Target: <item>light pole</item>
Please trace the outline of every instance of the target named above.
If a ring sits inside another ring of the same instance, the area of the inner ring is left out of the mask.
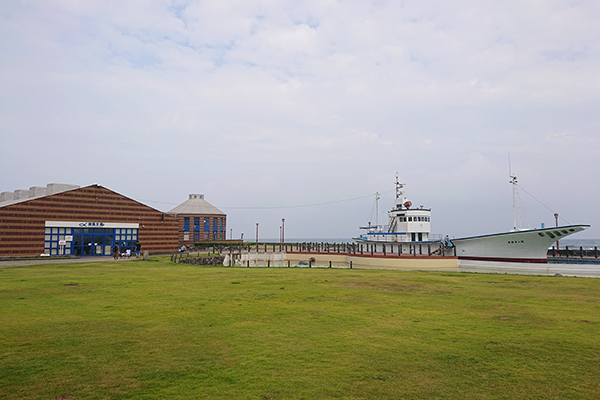
[[[285,218],[282,218],[281,235],[281,244],[283,247],[284,243],[284,228]]]
[[[258,250],[259,231],[259,224],[257,221],[256,226],[256,246]]]

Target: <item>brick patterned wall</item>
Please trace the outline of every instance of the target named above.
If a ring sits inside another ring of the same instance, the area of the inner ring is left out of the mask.
[[[177,214],[178,227],[179,233],[178,231],[179,248],[184,244],[187,248],[197,242],[205,242],[226,241],[227,236],[226,225],[226,215],[192,214]],[[199,240],[194,240],[194,217],[200,217],[200,223]],[[184,240],[184,217],[190,217],[189,234],[189,240]],[[204,219],[205,217],[209,218],[209,225],[208,238],[204,239]],[[217,229],[217,240],[213,239],[214,218],[216,218],[220,221]],[[220,226],[224,226],[223,237],[221,240],[220,236]]]
[[[85,187],[22,202],[0,208],[0,256],[28,256],[41,254],[44,249],[44,237],[45,221],[115,222],[139,224],[138,237],[143,250],[154,252],[165,252],[176,251],[178,246],[178,225],[176,217],[166,214],[98,185],[91,185]]]

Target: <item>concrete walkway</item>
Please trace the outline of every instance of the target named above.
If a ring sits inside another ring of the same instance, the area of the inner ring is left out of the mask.
[[[121,258],[118,260],[114,260],[112,256],[105,256],[101,257],[84,257],[78,258],[60,259],[56,259],[48,257],[47,259],[39,258],[28,260],[21,259],[9,260],[4,260],[0,261],[0,268],[11,266],[16,266],[39,265],[45,264],[68,263],[86,263],[90,262],[113,261],[126,261],[135,260],[135,257],[127,258]]]

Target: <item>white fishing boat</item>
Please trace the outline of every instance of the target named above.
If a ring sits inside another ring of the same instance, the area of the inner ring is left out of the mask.
[[[423,254],[422,249],[426,246],[430,255],[432,247],[435,254],[455,255],[460,259],[490,261],[547,263],[547,250],[556,241],[578,232],[588,229],[591,225],[572,225],[535,229],[523,228],[517,229],[516,224],[518,212],[518,194],[516,189],[517,181],[515,176],[511,175],[511,182],[513,186],[513,211],[514,217],[513,230],[506,232],[459,238],[441,238],[441,235],[430,235],[431,210],[422,207],[412,208],[412,203],[404,196],[403,187],[396,174],[396,197],[393,209],[389,211],[388,224],[384,225],[374,224],[360,228],[367,231],[354,239],[357,243],[369,245],[376,251],[386,251],[385,245],[390,253],[395,253],[394,244],[399,249],[398,253],[403,253],[402,248],[408,245],[410,249],[421,249],[419,254]],[[380,197],[376,194],[376,204]]]

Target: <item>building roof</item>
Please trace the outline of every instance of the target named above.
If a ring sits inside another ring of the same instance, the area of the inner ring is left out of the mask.
[[[51,183],[44,187],[35,186],[28,189],[18,189],[13,192],[8,191],[0,193],[0,207],[2,207],[18,203],[51,195],[63,192],[80,188],[80,186],[76,185],[56,183]]]
[[[206,201],[203,194],[190,194],[188,200],[176,207],[169,211],[168,214],[177,214],[220,215],[227,215]]]

